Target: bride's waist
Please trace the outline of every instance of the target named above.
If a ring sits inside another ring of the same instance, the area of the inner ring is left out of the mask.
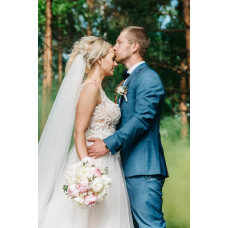
[[[101,131],[91,130],[87,130],[86,133],[86,139],[93,137],[97,137],[102,139],[106,138],[115,133],[115,128],[109,128],[111,129],[106,129]]]

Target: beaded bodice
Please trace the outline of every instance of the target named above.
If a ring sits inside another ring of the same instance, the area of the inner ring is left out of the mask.
[[[98,137],[102,139],[107,137],[115,133],[116,125],[117,125],[119,121],[121,116],[121,112],[118,104],[116,104],[109,99],[106,95],[103,89],[99,87],[100,89],[101,99],[101,103],[96,106],[91,118],[90,121],[89,125],[86,132],[86,138],[94,137]],[[77,95],[77,99],[78,101],[79,97],[80,92],[85,84],[84,82],[81,86]]]

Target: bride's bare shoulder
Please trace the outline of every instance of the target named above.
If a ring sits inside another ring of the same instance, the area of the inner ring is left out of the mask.
[[[79,99],[83,99],[84,101],[84,99],[93,100],[98,100],[98,104],[100,100],[101,95],[100,97],[100,89],[96,82],[91,80],[86,80],[88,81],[84,81],[81,86],[80,96]]]
[[[96,81],[91,80],[87,80],[83,82],[81,86],[81,91],[87,92],[91,92],[93,94],[99,94],[100,92],[99,86],[98,85]]]

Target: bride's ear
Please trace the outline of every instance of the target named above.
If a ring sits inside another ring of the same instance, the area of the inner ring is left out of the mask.
[[[101,59],[100,57],[97,61],[97,62],[100,66],[102,63]]]

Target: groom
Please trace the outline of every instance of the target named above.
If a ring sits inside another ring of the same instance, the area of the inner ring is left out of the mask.
[[[134,221],[135,228],[159,228],[163,228],[167,226],[163,217],[162,206],[162,189],[165,179],[168,175],[164,154],[160,138],[159,126],[162,104],[164,100],[165,94],[163,86],[158,74],[154,71],[143,61],[150,42],[149,38],[143,27],[130,26],[123,29],[120,34],[114,47],[117,62],[125,65],[128,70],[129,76],[124,83],[128,90],[126,95],[127,99],[121,96],[119,100],[119,104],[121,108],[121,118],[117,132],[103,140],[96,138],[91,138],[87,140],[95,143],[88,147],[88,155],[97,158],[102,156],[110,151],[113,155],[120,151],[123,168]]]

